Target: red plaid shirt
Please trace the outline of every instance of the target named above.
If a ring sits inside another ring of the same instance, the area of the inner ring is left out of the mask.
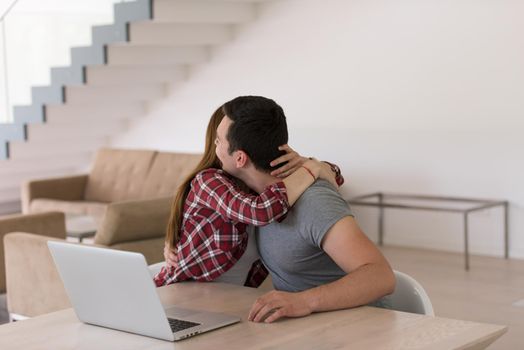
[[[336,177],[335,179],[337,184],[339,187],[343,185],[345,180],[344,181],[344,177],[342,176],[340,168],[335,164],[326,161],[322,161],[330,165],[332,171],[335,173]]]
[[[242,256],[247,246],[248,235],[246,231],[247,225],[261,226],[266,225],[284,216],[289,208],[286,189],[283,182],[278,182],[269,186],[258,196],[244,193],[238,189],[230,176],[222,170],[216,169],[207,169],[197,174],[192,182],[191,187],[185,202],[182,226],[183,230],[179,243],[177,244],[178,264],[176,268],[168,268],[164,266],[154,279],[157,287],[185,280],[212,281],[231,268]],[[259,286],[267,276],[268,272],[259,260],[253,264],[244,285],[255,287]]]

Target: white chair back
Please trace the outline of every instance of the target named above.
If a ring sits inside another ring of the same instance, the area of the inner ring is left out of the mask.
[[[161,268],[165,265],[165,261],[164,261],[154,264],[148,266],[150,272],[153,277],[160,272]]]
[[[434,316],[434,312],[432,304],[425,290],[415,279],[408,275],[399,271],[394,271],[396,279],[396,286],[395,290],[392,294],[385,297],[384,300],[388,307],[394,310],[420,314]]]

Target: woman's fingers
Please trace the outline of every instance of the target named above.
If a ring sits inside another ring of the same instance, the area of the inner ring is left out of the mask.
[[[272,167],[277,166],[280,164],[287,162],[294,158],[299,154],[295,152],[291,152],[293,153],[287,153],[279,157],[271,162],[270,164]]]
[[[271,175],[283,178],[288,176],[299,168],[306,159],[302,157],[288,145],[283,145],[279,146],[279,150],[285,151],[287,153],[270,162],[272,163],[269,164],[273,167],[283,164],[283,165],[272,171]]]
[[[166,241],[164,248],[164,256],[166,263],[167,267],[176,267],[178,264],[178,257],[176,248],[172,249],[170,248],[168,243]]]
[[[284,175],[284,173],[290,173],[295,169],[297,161],[294,159],[292,159],[286,164],[272,171],[271,174],[273,176],[279,176],[284,177],[288,175]]]

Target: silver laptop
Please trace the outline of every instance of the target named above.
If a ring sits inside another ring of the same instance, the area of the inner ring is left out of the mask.
[[[78,317],[82,322],[166,340],[175,341],[241,321],[239,317],[217,313],[171,307],[165,309],[161,303],[143,254],[67,243],[49,241],[48,245],[70,300]]]

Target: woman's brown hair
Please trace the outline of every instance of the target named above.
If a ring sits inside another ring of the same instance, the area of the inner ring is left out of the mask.
[[[221,105],[212,115],[207,127],[205,148],[203,156],[196,168],[186,177],[182,184],[178,187],[177,192],[172,203],[171,212],[167,228],[166,237],[166,241],[169,245],[170,248],[174,248],[180,239],[180,233],[182,226],[184,207],[185,201],[190,190],[192,181],[197,174],[203,170],[211,168],[221,168],[221,164],[215,152],[215,148],[216,130],[225,115]]]

